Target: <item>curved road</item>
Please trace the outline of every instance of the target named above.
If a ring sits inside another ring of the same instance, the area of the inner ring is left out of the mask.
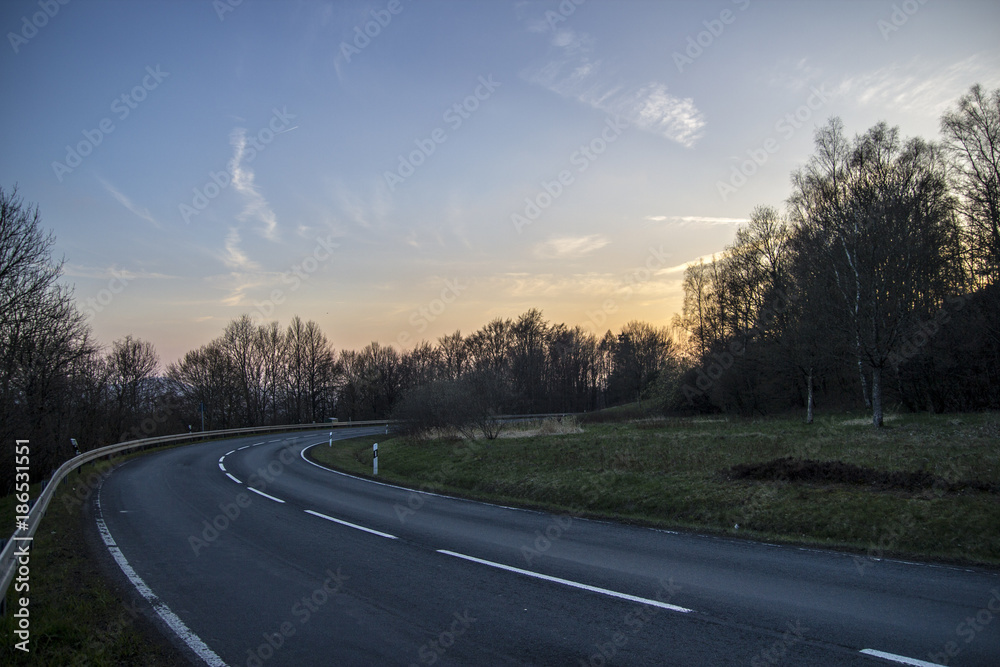
[[[655,530],[501,507],[413,491],[329,471],[305,460],[303,450],[326,439],[313,435],[253,437],[182,447],[133,459],[114,471],[95,496],[96,525],[117,577],[127,577],[147,600],[145,612],[196,662],[222,665],[748,665],[1000,665],[1000,574],[987,571],[869,559],[838,553]],[[335,430],[339,438],[382,433],[376,428]]]

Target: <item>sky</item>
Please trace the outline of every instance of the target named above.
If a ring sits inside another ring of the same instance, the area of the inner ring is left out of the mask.
[[[985,0],[815,1],[718,0],[701,2],[461,0],[376,0],[369,2],[5,0],[0,6],[0,75],[9,93],[0,112],[0,185],[38,206],[43,226],[56,235],[55,256],[65,258],[64,274],[101,344],[130,334],[154,343],[165,365],[218,336],[229,321],[245,313],[286,326],[294,315],[317,321],[337,349],[358,349],[374,340],[403,349],[538,307],[550,322],[579,325],[600,335],[635,319],[666,326],[681,308],[683,268],[724,249],[757,204],[785,208],[792,172],[810,158],[815,130],[837,115],[852,136],[884,120],[907,136],[939,139],[939,118],[972,84],[1000,88],[1000,3]]]

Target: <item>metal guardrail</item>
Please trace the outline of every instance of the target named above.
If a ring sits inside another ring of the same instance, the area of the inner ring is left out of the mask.
[[[0,552],[0,592],[0,607],[4,606],[8,590],[18,568],[18,559],[15,553],[25,541],[30,545],[42,518],[60,482],[72,471],[87,463],[120,454],[171,444],[193,443],[228,436],[250,435],[262,433],[289,432],[311,430],[327,430],[337,428],[364,426],[388,425],[388,420],[352,422],[331,422],[311,424],[258,427],[220,430],[159,437],[129,441],[103,447],[85,452],[63,463],[43,486],[43,490],[33,503],[28,515],[27,530],[16,530]]]
[[[526,421],[552,419],[560,419],[575,416],[580,413],[561,412],[563,413],[548,413],[530,414],[508,415],[499,415],[495,418],[500,421]]]

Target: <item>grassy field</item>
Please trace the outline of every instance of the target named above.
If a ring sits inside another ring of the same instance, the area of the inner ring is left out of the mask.
[[[886,555],[1000,566],[1000,415],[993,413],[953,415],[894,415],[877,431],[861,416],[826,417],[809,426],[798,420],[654,419],[622,422],[521,424],[495,441],[469,441],[448,437],[414,442],[376,437],[343,441],[310,450],[318,461],[355,473],[371,475],[371,444],[379,440],[379,478],[411,486],[510,504],[540,507],[581,516],[607,517],[637,523],[844,549],[856,552],[863,563]]]

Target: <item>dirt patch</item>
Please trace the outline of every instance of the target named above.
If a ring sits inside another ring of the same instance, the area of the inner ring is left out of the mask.
[[[821,461],[784,457],[761,463],[739,464],[727,470],[727,478],[734,480],[779,481],[824,484],[846,484],[867,486],[882,490],[898,490],[914,492],[929,490],[937,490],[947,493],[955,493],[965,491],[976,491],[990,493],[1000,493],[1000,486],[986,482],[961,480],[952,482],[925,471],[886,471],[858,466],[840,461]]]
[[[851,419],[840,422],[842,425],[851,426],[872,426],[872,417],[868,417]],[[898,420],[900,416],[897,414],[887,414],[883,416],[883,423],[889,423]]]

